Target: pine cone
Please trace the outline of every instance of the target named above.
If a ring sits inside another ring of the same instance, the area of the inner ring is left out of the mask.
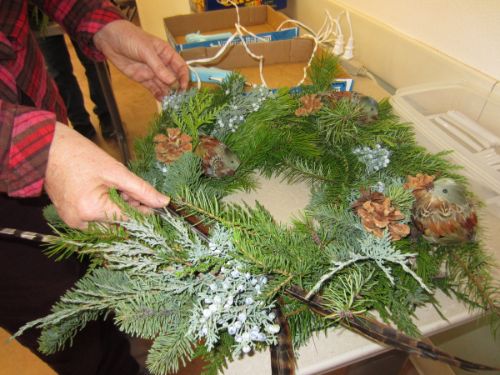
[[[192,139],[189,135],[182,133],[180,129],[176,128],[167,128],[167,134],[158,134],[154,137],[153,141],[155,145],[156,159],[169,165],[181,157],[184,153],[192,151]]]
[[[404,215],[398,210],[391,206],[391,200],[378,192],[372,192],[368,191],[363,191],[361,196],[352,206],[360,218],[365,229],[378,237],[383,237],[384,229],[388,228],[392,240],[395,241],[407,236],[410,232],[409,226],[399,222],[404,219]]]
[[[306,116],[310,114],[314,113],[318,111],[322,108],[323,105],[320,98],[316,94],[312,94],[310,95],[306,95],[300,98],[300,102],[302,103],[302,107],[300,107],[295,111],[295,115],[300,117],[301,116]]]

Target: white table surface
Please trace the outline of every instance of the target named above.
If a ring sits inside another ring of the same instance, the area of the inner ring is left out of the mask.
[[[381,353],[388,349],[343,328],[330,331],[327,336],[321,333],[316,336],[304,347],[299,350],[298,363],[298,374],[319,374],[348,365]],[[260,188],[252,193],[237,193],[228,200],[239,202],[244,201],[251,205],[257,200],[267,208],[277,220],[285,223],[307,205],[309,198],[309,189],[305,184],[285,185],[278,179],[267,180],[259,178]],[[448,321],[443,320],[431,305],[418,309],[416,323],[423,334],[430,335],[464,324],[476,318],[479,313],[471,313],[465,306],[437,291],[436,298],[441,306],[441,311]],[[165,40],[166,36],[163,23],[163,18],[190,12],[188,1],[158,0],[136,0],[141,25],[143,29]],[[253,375],[271,374],[270,357],[268,351],[248,356],[230,363],[224,374]],[[485,209],[481,216],[482,236],[486,248],[497,262],[500,258],[500,250],[494,245],[500,243],[500,219]],[[380,99],[389,95],[372,81],[366,78],[356,78],[355,83],[356,90]],[[496,277],[500,277],[497,272]]]
[[[379,354],[388,349],[341,327],[329,332],[327,336],[322,333],[312,338],[308,344],[299,350],[298,361],[298,374],[318,374],[342,367]],[[260,178],[260,186],[258,190],[250,193],[240,193],[232,195],[229,200],[233,202],[244,201],[252,206],[257,200],[267,208],[278,221],[285,223],[307,205],[309,198],[309,190],[305,184],[283,185],[279,179],[268,180]],[[417,318],[416,323],[423,334],[427,336],[441,332],[474,320],[481,312],[472,313],[463,305],[438,291],[435,296],[441,306],[440,311],[449,321],[443,320],[434,307],[429,305],[418,309],[416,313]],[[271,374],[270,357],[268,351],[231,362],[225,374],[251,375],[256,374]],[[485,244],[490,251],[500,240],[500,232],[494,229],[499,227],[499,219],[486,210],[482,213],[481,221],[483,228],[482,236],[485,240]],[[497,251],[494,255],[498,262],[500,255]]]

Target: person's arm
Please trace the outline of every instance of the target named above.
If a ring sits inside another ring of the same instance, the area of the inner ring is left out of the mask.
[[[189,75],[187,64],[177,52],[166,42],[145,32],[128,21],[118,20],[110,23],[101,29],[94,37],[94,42],[97,48],[102,51],[109,60],[128,77],[141,83],[152,92],[155,97],[160,100],[165,95],[169,93],[171,88],[175,89],[179,88],[186,89],[188,85]]]
[[[72,38],[76,40],[86,55],[94,59],[101,60],[105,57],[110,61],[128,77],[141,83],[159,100],[173,88],[187,89],[189,74],[187,64],[167,42],[149,34],[122,18],[118,11],[110,2],[103,0],[34,0],[53,19],[62,25]]]
[[[107,24],[116,20],[122,20],[123,17],[118,9],[107,0],[30,0],[48,15],[50,19],[60,24],[64,29],[73,39],[77,41],[84,53],[93,60],[100,61],[104,60],[104,55],[94,46],[93,39],[94,35]]]
[[[109,198],[109,189],[114,188],[120,191],[125,200],[142,211],[148,211],[150,207],[162,207],[168,204],[169,199],[155,190],[152,186],[132,173],[123,165],[107,154],[94,144],[66,125],[56,122],[54,113],[10,103],[0,99],[0,192],[6,193],[10,196],[23,198],[39,196],[44,188],[54,204],[60,216],[69,226],[83,228],[91,221],[109,221],[120,216],[120,210]]]

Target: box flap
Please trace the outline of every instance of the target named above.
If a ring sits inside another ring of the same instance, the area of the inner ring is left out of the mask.
[[[313,40],[298,38],[289,40],[277,41],[270,43],[258,43],[249,45],[250,50],[257,55],[263,55],[265,65],[284,63],[288,63],[307,62],[312,54],[314,44]],[[230,69],[246,67],[254,67],[259,65],[259,61],[251,57],[246,51],[243,45],[234,45],[217,61],[212,65],[225,69]],[[212,57],[219,51],[219,47],[208,47],[203,48],[190,49],[180,52],[184,59],[189,60]]]
[[[233,29],[237,19],[236,9],[232,8],[201,13],[197,13],[185,15],[181,15],[165,18],[164,21],[165,26],[174,37],[183,36],[189,33],[200,31],[201,33],[231,28]],[[268,14],[274,14],[278,12],[268,6],[258,6],[254,7],[247,7],[239,8],[240,20],[242,26],[249,26],[263,24],[267,24]],[[286,19],[286,16],[282,15],[283,19]]]

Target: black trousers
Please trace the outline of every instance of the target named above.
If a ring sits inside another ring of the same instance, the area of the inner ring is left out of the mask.
[[[25,240],[7,239],[0,239],[0,326],[13,334],[25,323],[48,314],[51,307],[67,289],[71,287],[85,272],[86,266],[75,259],[57,262],[43,254],[40,246]],[[129,354],[129,344],[127,338],[114,327],[111,320],[90,323],[77,335],[72,346],[53,355],[45,356],[37,351],[39,331],[31,329],[18,338],[19,342],[28,348],[61,375],[136,375],[139,371],[137,363]],[[11,199],[0,193],[0,226],[46,233],[51,233],[42,216],[42,208],[50,203],[47,197],[31,199]]]
[[[75,127],[90,125],[90,120],[89,115],[84,106],[84,101],[82,93],[77,80],[73,72],[73,67],[69,53],[63,35],[56,35],[54,36],[42,37],[38,38],[38,43],[43,53],[47,66],[49,72],[56,82],[57,86],[67,108],[69,119]],[[100,85],[96,68],[94,62],[83,53],[77,43],[72,41],[76,53],[85,70],[91,99],[95,106],[94,111],[101,121],[106,120],[110,117],[104,94]]]

